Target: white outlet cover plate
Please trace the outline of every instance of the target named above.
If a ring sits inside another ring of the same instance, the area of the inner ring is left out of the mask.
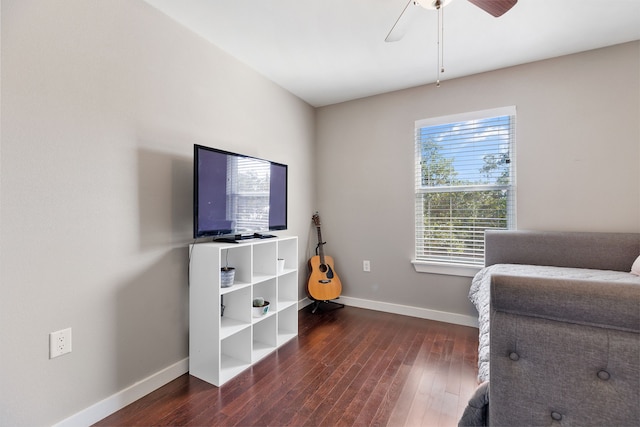
[[[71,352],[72,346],[72,340],[71,328],[66,329],[50,333],[49,338],[50,359],[52,359]]]

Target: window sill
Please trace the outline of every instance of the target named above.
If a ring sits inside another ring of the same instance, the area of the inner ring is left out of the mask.
[[[423,273],[428,273],[446,275],[468,277],[472,277],[483,268],[481,266],[471,265],[458,265],[412,260],[412,263],[416,272]]]

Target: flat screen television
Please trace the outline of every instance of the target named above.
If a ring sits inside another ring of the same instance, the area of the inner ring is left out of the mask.
[[[233,241],[257,237],[273,237],[264,232],[287,229],[287,189],[288,165],[249,156],[194,144],[194,168],[193,231],[194,238],[213,236],[219,240]]]

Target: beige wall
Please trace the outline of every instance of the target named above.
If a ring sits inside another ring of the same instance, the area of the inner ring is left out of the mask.
[[[414,120],[512,105],[517,107],[517,220],[519,229],[582,231],[640,231],[640,43],[635,42],[613,47],[444,82],[439,88],[430,85],[320,108],[317,114],[318,184],[318,204],[322,219],[326,253],[334,257],[337,271],[342,280],[344,296],[470,316],[477,316],[467,297],[471,279],[415,272],[410,262],[414,254],[413,139]],[[371,260],[371,273],[362,272],[363,259]]]
[[[191,242],[192,160],[194,142],[288,163],[290,234],[299,235],[304,248],[315,197],[313,190],[314,110],[308,105],[183,28],[142,1],[120,0],[2,0],[1,280],[0,315],[0,426],[51,425],[188,356],[188,329],[187,244]],[[48,360],[48,333],[72,326],[74,352],[56,359]]]

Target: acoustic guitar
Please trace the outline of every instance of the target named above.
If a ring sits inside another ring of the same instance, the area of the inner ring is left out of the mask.
[[[320,218],[317,212],[311,217],[317,229],[318,241],[318,255],[313,256],[309,261],[310,274],[308,279],[307,292],[312,299],[318,301],[326,301],[340,297],[342,287],[341,282],[335,271],[333,260],[330,256],[325,256],[323,247],[325,243],[322,241]]]

